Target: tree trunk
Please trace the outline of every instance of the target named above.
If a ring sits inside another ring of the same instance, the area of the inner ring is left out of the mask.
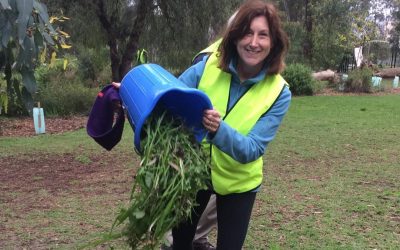
[[[312,77],[317,80],[322,81],[337,82],[339,79],[338,75],[333,71],[329,69],[328,70],[312,73]]]
[[[144,29],[145,20],[153,1],[143,0],[136,0],[137,8],[137,15],[134,21],[132,29],[129,35],[128,41],[126,43],[125,48],[123,48],[124,40],[126,38],[119,38],[119,33],[121,33],[114,20],[118,17],[112,16],[107,16],[107,13],[104,0],[96,0],[96,13],[102,26],[107,33],[108,37],[108,44],[110,48],[110,54],[112,77],[112,81],[120,82],[128,71],[130,70],[137,50],[140,37]]]
[[[400,68],[398,67],[393,67],[395,68],[390,68],[382,69],[378,72],[375,73],[376,76],[379,76],[383,78],[393,78],[400,75]]]
[[[107,42],[110,48],[111,71],[112,73],[112,81],[116,81],[119,82],[121,77],[120,78],[118,70],[120,62],[118,51],[117,36],[115,33],[115,27],[113,27],[113,24],[109,19],[106,13],[105,4],[104,0],[97,0],[96,3],[96,13],[102,26],[107,33],[108,35],[108,40]]]
[[[132,31],[129,36],[128,42],[126,46],[125,50],[122,56],[121,63],[119,66],[119,76],[121,81],[126,74],[131,68],[134,57],[138,48],[139,39],[144,29],[146,16],[150,9],[151,1],[146,0],[142,0],[138,2],[137,15],[134,22]]]
[[[291,21],[290,14],[290,10],[288,6],[287,0],[282,0],[286,14],[287,18],[287,20],[285,21],[289,22]]]
[[[312,31],[313,27],[312,18],[311,4],[309,0],[305,0],[305,23],[306,35],[303,46],[303,54],[305,59],[309,61],[310,64],[312,60]]]

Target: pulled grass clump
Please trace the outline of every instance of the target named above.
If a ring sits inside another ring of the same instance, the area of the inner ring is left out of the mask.
[[[190,216],[191,209],[196,203],[195,199],[198,191],[207,188],[207,183],[210,179],[209,159],[206,154],[195,141],[191,132],[180,123],[163,114],[160,119],[151,118],[145,129],[147,136],[142,142],[143,153],[141,157],[141,163],[134,181],[131,194],[129,207],[120,211],[113,225],[111,232],[107,235],[108,239],[98,243],[123,237],[127,239],[129,246],[133,249],[157,249],[169,230]]]

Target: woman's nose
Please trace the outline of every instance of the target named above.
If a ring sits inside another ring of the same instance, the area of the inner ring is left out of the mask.
[[[256,35],[252,36],[250,43],[250,46],[254,47],[258,45],[258,37],[259,36]]]

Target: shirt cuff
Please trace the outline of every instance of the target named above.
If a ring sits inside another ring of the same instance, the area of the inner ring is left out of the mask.
[[[223,144],[224,143],[224,139],[227,134],[228,128],[229,130],[229,125],[225,123],[222,119],[221,121],[218,130],[214,133],[208,133],[207,138],[207,142],[215,145],[218,147],[219,144]]]

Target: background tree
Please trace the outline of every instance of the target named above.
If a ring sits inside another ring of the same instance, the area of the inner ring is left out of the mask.
[[[278,0],[279,8],[284,11],[285,28],[289,35],[291,45],[288,57],[288,63],[295,62],[302,62],[311,66],[315,69],[337,68],[343,56],[347,53],[352,53],[354,47],[362,44],[365,39],[372,39],[377,36],[374,20],[369,18],[372,1],[344,0],[304,0],[300,1],[290,0]]]
[[[180,72],[190,65],[191,59],[196,52],[208,45],[219,33],[229,17],[242,0],[205,0],[201,1],[191,0],[161,0],[147,1],[141,0],[127,1],[98,0],[89,2],[72,0],[67,4],[60,0],[47,1],[50,12],[59,13],[60,11],[71,18],[66,28],[72,35],[72,41],[78,51],[81,46],[99,49],[105,46],[110,50],[109,59],[111,65],[112,77],[113,81],[120,81],[124,75],[134,64],[135,55],[138,48],[143,48],[149,51],[150,61],[161,65],[176,73]]]
[[[1,95],[1,103],[7,108],[6,112],[12,115],[31,113],[33,106],[34,98],[37,88],[34,74],[34,70],[37,65],[44,62],[47,55],[51,55],[53,59],[56,57],[56,52],[63,48],[69,48],[65,41],[69,35],[58,28],[54,28],[48,15],[46,6],[35,0],[2,0],[0,3],[0,38],[1,42],[0,47],[0,69],[4,74],[4,78],[6,82],[6,95]],[[63,17],[59,20],[68,18]],[[0,85],[0,89],[4,87]]]
[[[213,40],[219,33],[234,10],[243,0],[226,1],[205,0],[201,1],[191,0],[161,0],[147,1],[146,13],[140,17],[136,10],[143,0],[125,1],[98,0],[87,3],[80,1],[72,0],[71,4],[66,4],[59,0],[53,0],[48,3],[59,3],[68,16],[74,17],[70,24],[75,27],[68,32],[77,33],[74,43],[79,50],[79,44],[92,47],[103,46],[113,40],[117,46],[107,46],[114,52],[110,53],[110,60],[112,64],[113,80],[122,79],[121,72],[127,72],[122,68],[131,68],[134,64],[135,48],[144,48],[149,51],[150,61],[160,64],[176,74],[180,72],[188,66],[191,58],[194,54]],[[288,63],[295,62],[303,62],[315,68],[337,68],[344,54],[351,52],[355,46],[359,46],[366,40],[376,37],[376,26],[373,19],[369,18],[371,6],[378,0],[361,1],[355,0],[278,0],[276,2],[280,10],[285,27],[290,37],[291,46],[288,56]],[[143,26],[135,26],[135,38],[130,50],[127,48],[130,35],[133,31],[133,26],[142,18]],[[108,32],[104,25],[108,21],[112,27],[112,32]],[[122,57],[127,59],[123,63]],[[99,15],[101,9],[103,14]]]
[[[152,60],[163,65],[167,65],[171,71],[177,74],[189,66],[192,58],[199,51],[219,37],[230,16],[242,1],[241,0],[231,1],[222,0],[222,1],[205,0],[201,1],[191,0],[184,1],[174,0],[161,0],[157,2],[160,12],[150,18],[144,34],[141,40],[141,44],[150,49]]]
[[[388,5],[391,10],[392,17],[391,20],[391,24],[393,25],[393,29],[390,32],[390,36],[389,40],[391,47],[392,56],[391,61],[391,67],[396,67],[396,63],[399,61],[397,58],[398,53],[400,49],[400,1],[398,0],[390,0],[388,4]]]

